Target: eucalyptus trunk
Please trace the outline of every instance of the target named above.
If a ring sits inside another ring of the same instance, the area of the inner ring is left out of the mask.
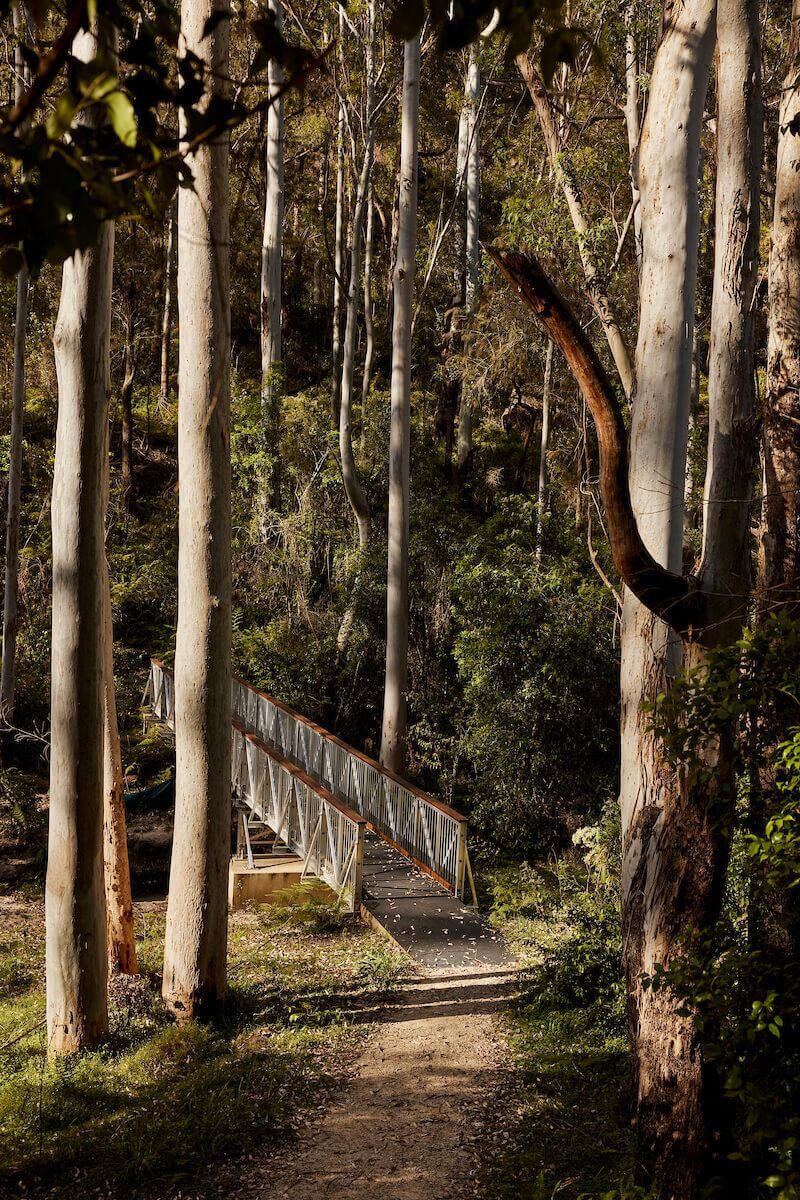
[[[46,970],[48,1050],[55,1055],[75,1051],[97,1042],[107,1031],[107,950],[103,868],[103,790],[104,667],[103,618],[106,586],[103,500],[105,483],[109,389],[109,359],[114,228],[109,221],[100,227],[95,246],[65,262],[54,343],[59,400],[54,469],[52,513],[53,566],[51,732],[48,856],[46,880]],[[77,59],[90,62],[96,54],[96,38],[88,32],[77,36],[72,49]],[[90,110],[82,120],[100,119]]]
[[[480,70],[477,47],[474,43],[470,47],[465,96],[465,105],[467,118],[466,179],[466,208],[464,282],[465,314],[468,319],[474,316],[477,307],[480,248],[479,242],[480,210],[480,139],[479,114]],[[460,398],[458,418],[457,459],[459,467],[463,469],[472,453],[473,411],[473,398],[462,389]]]
[[[168,403],[170,384],[170,359],[173,312],[173,281],[176,257],[176,240],[175,233],[178,198],[176,194],[170,206],[167,222],[164,269],[164,287],[160,342],[161,371],[160,376],[160,402],[164,407]]]
[[[230,348],[228,135],[222,133],[187,156],[195,187],[179,192],[178,300],[180,331],[179,386],[179,528],[178,607],[175,667],[176,806],[165,941],[163,992],[166,1005],[180,1021],[219,1013],[226,991],[227,891],[231,812],[230,772],[231,538],[229,379]],[[186,47],[202,59],[206,72],[205,105],[214,94],[228,95],[229,20],[212,21],[224,8],[222,0],[183,0],[182,34]]]
[[[420,41],[417,37],[405,42],[401,119],[400,182],[398,204],[398,242],[393,274],[393,302],[389,487],[386,662],[381,749],[381,763],[393,770],[402,771],[405,755],[407,708],[408,593],[411,335],[417,228],[418,149],[420,61]]]
[[[269,59],[268,76],[270,103],[267,114],[267,136],[265,154],[265,206],[261,258],[260,301],[262,422],[268,439],[272,465],[271,476],[265,485],[270,504],[275,508],[279,501],[279,455],[277,449],[280,398],[282,389],[282,332],[281,328],[284,203],[284,164],[285,130],[283,89],[284,75],[282,66],[274,59]],[[283,9],[280,0],[270,0],[269,8],[275,15],[276,28],[280,32],[283,26]]]
[[[764,493],[760,572],[761,604],[765,612],[781,607],[795,617],[800,615],[800,397],[800,139],[794,131],[800,115],[800,2],[794,0],[787,70],[782,86],[778,123],[778,137],[773,220],[769,267],[767,390],[764,419]]]

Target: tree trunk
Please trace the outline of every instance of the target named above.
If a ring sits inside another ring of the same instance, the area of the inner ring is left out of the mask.
[[[133,282],[128,293],[125,320],[124,376],[120,394],[121,412],[121,482],[124,507],[131,513],[135,508],[136,496],[132,456],[133,424],[133,395],[136,365],[134,286]]]
[[[2,664],[0,671],[0,717],[10,720],[13,715],[14,705],[18,619],[18,587],[20,512],[25,386],[26,335],[29,287],[29,274],[27,266],[23,266],[17,277],[13,362],[12,401],[8,479],[4,581]],[[25,62],[19,44],[15,47],[15,102],[19,102],[26,89],[27,78]],[[20,4],[13,9],[14,30],[21,37],[22,9]]]
[[[178,1020],[212,1016],[220,1010],[226,990],[227,887],[230,829],[230,679],[231,625],[229,365],[230,351],[228,137],[222,134],[188,155],[195,188],[180,190],[178,296],[180,331],[179,386],[179,581],[175,668],[176,807],[165,942],[163,997]],[[184,0],[182,32],[186,47],[201,57],[206,66],[206,95],[228,92],[229,22],[224,18],[207,34],[203,28],[223,7],[222,0]]]
[[[417,229],[418,143],[420,61],[420,43],[417,37],[405,43],[401,122],[401,150],[398,245],[393,277],[393,305],[389,489],[386,664],[381,749],[381,763],[399,772],[404,764],[406,733],[408,621],[408,570],[411,334]]]
[[[357,523],[359,540],[359,560],[367,551],[370,533],[370,508],[358,475],[352,443],[352,402],[357,340],[359,299],[361,288],[361,264],[365,209],[370,188],[374,149],[373,115],[374,103],[374,3],[369,8],[369,27],[367,39],[365,136],[364,159],[354,203],[350,257],[350,273],[347,298],[345,332],[342,355],[342,374],[340,392],[339,445],[343,479],[346,494]],[[352,597],[341,623],[337,639],[337,650],[341,654],[345,649],[354,618],[360,579],[360,563],[355,578]]]
[[[639,54],[635,26],[635,4],[629,3],[625,10],[625,76],[626,82],[625,117],[629,154],[629,168],[631,184],[631,196],[634,207],[633,220],[637,268],[641,271],[642,244],[640,195],[638,180],[638,159],[641,128],[639,105],[640,101],[639,75],[640,71]]]
[[[165,407],[169,400],[170,378],[170,360],[173,308],[172,298],[173,292],[173,278],[176,257],[175,253],[176,247],[175,229],[177,214],[178,197],[177,193],[170,206],[167,224],[164,271],[164,290],[161,329],[161,361],[160,404]]]
[[[122,764],[116,705],[113,654],[113,629],[107,556],[104,548],[101,564],[103,575],[102,627],[103,657],[103,854],[109,969],[111,973],[136,974],[138,970],[125,815]],[[108,449],[106,445],[103,504],[105,510],[108,499]]]
[[[78,1050],[99,1040],[108,1031],[106,921],[103,882],[103,655],[104,553],[103,509],[109,390],[109,356],[114,229],[108,222],[101,227],[95,247],[65,262],[54,342],[59,395],[52,506],[53,566],[50,810],[46,886],[46,960],[48,1048],[56,1055]],[[87,61],[94,57],[96,37],[86,32],[74,40],[75,57]],[[82,120],[99,119],[91,109]]]
[[[334,236],[334,284],[333,307],[331,418],[334,429],[339,427],[339,400],[341,376],[341,347],[342,327],[341,310],[344,279],[344,251],[346,224],[345,217],[345,113],[343,101],[339,101],[337,132],[335,225]],[[339,4],[339,35],[338,42],[340,55],[343,54],[344,28],[344,10]]]
[[[467,118],[466,182],[466,219],[464,287],[466,318],[474,316],[477,307],[479,259],[480,153],[480,134],[478,113],[480,82],[480,70],[477,47],[474,43],[470,46],[465,103]],[[459,469],[464,469],[472,452],[473,411],[473,398],[462,390],[459,404],[457,449],[457,458]]]
[[[554,344],[551,338],[547,347],[542,396],[542,416],[537,505],[536,556],[537,562],[541,561],[545,509],[547,500],[547,457],[549,446],[550,420],[550,398],[553,362]]]
[[[594,309],[602,325],[625,395],[629,397],[633,389],[634,371],[629,351],[611,301],[602,283],[591,247],[590,229],[576,183],[566,171],[561,158],[562,146],[551,103],[537,70],[528,54],[524,53],[517,56],[517,65],[531,98],[541,126],[551,167],[564,196],[575,232],[584,274]]]
[[[279,426],[279,409],[282,390],[282,344],[281,331],[284,198],[284,101],[281,92],[284,82],[284,70],[276,60],[270,59],[268,70],[269,94],[272,99],[267,116],[267,138],[265,158],[265,173],[266,193],[261,260],[260,301],[261,355],[261,389],[262,419],[272,463],[270,478],[266,481],[265,494],[271,507],[279,505],[279,455],[277,445]],[[280,0],[269,0],[269,9],[275,13],[276,27],[280,32],[283,25],[283,10]]]
[[[794,617],[800,615],[800,399],[800,140],[794,130],[800,114],[800,2],[793,0],[787,71],[783,81],[779,113],[774,209],[769,266],[769,301],[767,387],[764,421],[764,482],[763,527],[760,551],[760,603],[766,612],[782,607]]]
[[[365,353],[362,382],[362,453],[365,441],[365,415],[369,394],[374,353],[374,319],[372,289],[372,273],[374,230],[374,212],[372,171],[370,171],[366,201],[366,225],[364,243],[364,265],[363,288],[365,340]],[[371,162],[374,158],[374,137],[375,39],[376,17],[375,0],[368,0],[367,57],[367,86],[369,90],[367,109],[367,128],[366,132]]]
[[[621,714],[622,741],[621,794],[623,841],[622,904],[630,1031],[635,1061],[638,1130],[643,1153],[665,1173],[666,1196],[689,1200],[696,1195],[706,1151],[703,1100],[703,1066],[696,1025],[669,990],[644,989],[641,977],[674,958],[686,929],[706,927],[714,905],[719,859],[713,823],[682,791],[642,705],[665,691],[681,664],[681,644],[671,631],[626,590],[622,623]],[[643,249],[636,370],[637,386],[632,412],[630,470],[632,501],[643,539],[656,560],[674,572],[682,570],[683,510],[700,219],[697,187],[702,120],[714,42],[715,0],[685,0],[670,10],[654,66],[639,155]]]

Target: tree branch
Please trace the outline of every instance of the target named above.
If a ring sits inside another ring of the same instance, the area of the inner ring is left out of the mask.
[[[575,316],[537,261],[531,257],[517,253],[504,253],[491,247],[484,248],[563,353],[591,413],[597,432],[600,457],[600,490],[607,519],[614,564],[623,581],[643,604],[689,641],[698,636],[706,625],[706,602],[695,577],[677,575],[658,564],[644,545],[633,510],[629,488],[627,435],[619,403],[601,362]]]

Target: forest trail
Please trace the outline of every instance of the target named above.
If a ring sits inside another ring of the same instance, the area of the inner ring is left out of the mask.
[[[517,979],[513,971],[479,968],[418,974],[404,981],[394,1001],[375,1014],[363,1013],[361,1019],[376,1020],[376,1028],[356,1065],[351,1079],[315,1128],[308,1128],[286,1162],[271,1161],[257,1177],[244,1178],[237,1194],[251,1200],[268,1196],[288,1200],[437,1200],[468,1195],[482,1147],[477,1120],[485,1097],[499,1087],[508,1069],[507,1051],[496,1018],[514,993]]]

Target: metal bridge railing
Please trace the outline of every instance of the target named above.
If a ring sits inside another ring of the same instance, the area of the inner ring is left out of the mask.
[[[253,863],[250,830],[255,825],[267,825],[291,851],[304,859],[303,875],[310,872],[322,879],[346,901],[350,911],[355,911],[361,900],[365,820],[281,752],[277,746],[269,744],[234,716],[232,723],[231,781],[234,796],[242,807],[241,828],[248,858]],[[149,681],[146,697],[156,717],[174,730],[174,680],[171,670],[156,660],[151,660]]]
[[[421,868],[463,899],[467,882],[474,893],[466,837],[466,820],[461,814],[415,787],[272,697],[238,679],[232,680],[232,706],[234,717],[266,743],[297,764],[363,817],[371,827],[401,850]]]

